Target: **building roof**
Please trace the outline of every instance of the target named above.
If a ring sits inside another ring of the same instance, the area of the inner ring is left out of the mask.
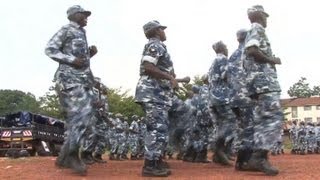
[[[280,102],[282,107],[289,107],[300,106],[304,106],[311,105],[316,106],[320,105],[320,97],[310,97],[308,98],[295,98],[285,99],[281,99]]]

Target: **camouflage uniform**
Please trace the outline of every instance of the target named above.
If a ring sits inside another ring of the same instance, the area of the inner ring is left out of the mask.
[[[216,119],[217,131],[217,139],[223,139],[223,142],[227,136],[232,133],[235,128],[235,116],[229,104],[230,99],[229,96],[230,91],[228,83],[226,79],[227,63],[227,57],[219,52],[216,58],[210,68],[209,73],[209,105],[212,109],[213,115]]]
[[[140,131],[139,136],[138,152],[139,158],[144,156],[145,149],[144,147],[145,143],[144,140],[146,136],[147,130],[147,128],[145,122],[145,118],[143,117],[138,124],[139,124]]]
[[[236,149],[249,149],[253,148],[253,102],[249,96],[248,97],[248,92],[246,84],[246,75],[243,68],[243,63],[241,57],[243,52],[244,44],[240,43],[238,48],[230,57],[228,61],[228,66],[227,75],[230,88],[230,105],[235,113],[237,120],[237,134],[236,145]]]
[[[143,55],[140,67],[140,78],[137,85],[136,90],[135,98],[136,102],[141,104],[146,114],[146,119],[147,131],[145,139],[145,159],[152,160],[159,160],[165,149],[168,142],[168,127],[169,123],[168,118],[168,112],[172,104],[173,90],[169,81],[167,80],[160,80],[147,75],[144,71],[143,64],[145,61],[153,64],[157,67],[162,71],[170,74],[174,74],[173,64],[167,51],[166,46],[163,42],[156,38],[150,38],[148,43],[144,46]]]
[[[92,89],[93,83],[93,76],[90,67],[90,55],[86,37],[86,31],[74,22],[70,22],[70,24],[63,26],[51,39],[48,43],[45,52],[48,56],[59,63],[59,66],[55,74],[54,81],[56,84],[56,91],[64,114],[65,114],[67,126],[66,136],[59,158],[62,162],[69,154],[73,153],[78,154],[79,150],[84,147],[84,142],[91,142],[94,135],[94,125],[96,121],[94,110],[92,106],[93,98],[93,93]],[[85,66],[81,68],[75,68],[71,63],[78,57],[84,58],[86,62]]]
[[[131,153],[131,157],[137,157],[138,153],[139,138],[140,130],[139,126],[137,122],[138,121],[133,120],[131,123],[131,124],[129,128],[129,142]]]
[[[109,121],[107,113],[108,111],[108,103],[107,98],[106,96],[101,94],[100,90],[99,90],[95,93],[97,96],[97,101],[98,101],[104,104],[105,105],[96,109],[96,113],[97,121],[95,127],[96,128],[95,141],[94,153],[96,154],[100,154],[101,155],[105,153],[108,142],[108,132],[109,128],[107,124]]]
[[[253,57],[247,56],[246,50],[250,47],[256,47],[262,52],[269,57],[273,56],[269,41],[265,33],[265,30],[263,26],[257,23],[252,23],[252,28],[248,31],[245,42],[245,47],[244,52],[242,58],[243,58],[244,68],[247,74],[248,90],[249,96],[253,97],[256,101],[254,111],[254,149],[270,150],[278,137],[280,133],[282,122],[283,116],[279,100],[281,91],[280,86],[277,80],[277,75],[276,70],[274,65],[267,63],[261,63],[256,61]]]
[[[290,152],[294,153],[298,152],[298,126],[296,124],[292,124],[291,128],[289,132],[290,133],[290,137],[292,144],[292,151]]]
[[[299,153],[303,155],[304,154],[306,153],[308,145],[307,147],[307,141],[306,137],[307,133],[307,129],[304,124],[305,123],[300,122],[298,130],[298,141]]]

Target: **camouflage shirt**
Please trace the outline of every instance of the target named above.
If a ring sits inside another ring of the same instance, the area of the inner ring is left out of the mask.
[[[227,77],[229,86],[230,88],[230,105],[233,107],[245,107],[251,104],[251,99],[248,95],[248,92],[246,84],[246,76],[245,72],[243,68],[243,63],[241,57],[243,50],[244,44],[240,44],[238,48],[230,57],[228,61]]]
[[[170,74],[174,74],[173,64],[167,51],[165,44],[158,39],[154,38],[151,38],[144,48],[140,66],[140,78],[137,85],[136,90],[135,98],[136,102],[149,102],[168,105],[171,106],[172,104],[173,90],[169,80],[159,79],[154,78],[146,74],[143,65],[144,62],[148,62],[153,64],[161,70]]]
[[[277,79],[277,75],[275,66],[269,63],[262,63],[255,61],[254,57],[247,56],[246,51],[249,47],[255,46],[262,52],[269,57],[273,56],[271,48],[270,43],[265,33],[265,30],[263,26],[257,23],[252,23],[252,27],[248,32],[245,42],[245,47],[244,52],[242,58],[243,58],[244,68],[247,74],[248,89],[250,95],[255,94],[270,92],[281,92],[280,86]]]
[[[91,86],[93,81],[92,73],[90,67],[90,55],[86,37],[86,33],[84,29],[74,22],[70,22],[70,24],[63,26],[49,41],[45,50],[46,55],[59,63],[59,66],[55,74],[54,81],[58,81],[65,89],[79,85]],[[85,58],[86,62],[85,66],[81,68],[75,68],[71,63],[78,57]]]
[[[229,90],[227,81],[226,77],[227,65],[227,58],[225,55],[218,53],[216,58],[212,64],[209,70],[208,76],[209,76],[209,104],[210,108],[211,106],[224,105],[229,103]]]

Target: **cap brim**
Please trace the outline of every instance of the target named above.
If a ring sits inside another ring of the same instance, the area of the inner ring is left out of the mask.
[[[269,17],[269,14],[265,12],[261,12],[267,17]]]
[[[86,15],[87,17],[91,15],[91,11],[82,11],[84,12],[80,12]]]
[[[166,26],[160,26],[160,28],[165,29],[168,27]]]

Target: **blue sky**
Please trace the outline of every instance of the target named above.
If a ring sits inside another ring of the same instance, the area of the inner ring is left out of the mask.
[[[238,29],[251,27],[246,12],[247,8],[256,4],[261,4],[270,15],[268,22],[267,32],[274,54],[282,59],[283,64],[277,67],[280,83],[283,90],[282,97],[288,97],[286,93],[289,87],[299,80],[301,76],[306,77],[311,86],[320,85],[319,78],[319,73],[320,62],[316,53],[319,51],[320,33],[318,7],[315,0],[293,1],[265,0],[244,0],[240,1],[232,0],[217,1],[213,0],[163,0],[159,1],[147,0],[89,0],[30,0],[26,1],[16,0],[2,1],[0,15],[1,24],[0,33],[1,40],[0,47],[1,56],[0,65],[0,89],[16,89],[32,93],[38,97],[44,95],[52,84],[52,80],[58,64],[43,53],[47,42],[60,27],[68,23],[66,11],[71,5],[79,4],[92,12],[86,28],[89,44],[97,46],[99,52],[91,61],[91,65],[94,75],[100,77],[108,87],[128,89],[132,95],[139,77],[139,65],[144,44],[147,42],[142,31],[142,27],[147,21],[155,19],[168,26],[166,30],[167,38],[166,44],[173,61],[176,73],[178,77],[201,75],[207,72],[214,58],[215,54],[211,48],[212,43],[221,40],[227,44],[230,54],[237,48],[235,33]]]

